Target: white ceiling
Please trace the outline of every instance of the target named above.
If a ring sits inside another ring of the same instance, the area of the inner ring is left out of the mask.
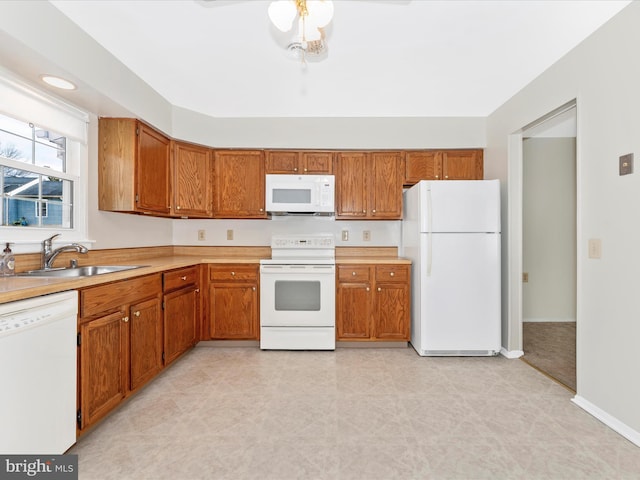
[[[288,56],[285,47],[291,40],[274,29],[267,18],[268,1],[246,0],[144,0],[140,1],[98,0],[52,0],[59,9],[172,104],[215,117],[394,117],[487,116],[630,2],[626,1],[571,0],[529,1],[334,0],[335,16],[327,31],[328,54],[325,59],[304,65]]]

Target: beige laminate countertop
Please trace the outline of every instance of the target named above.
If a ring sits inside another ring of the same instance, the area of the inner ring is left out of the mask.
[[[86,277],[64,278],[11,276],[13,277],[0,277],[0,304],[48,294],[77,289],[136,277],[205,263],[235,263],[258,264],[261,258],[255,257],[212,257],[190,256],[162,256],[164,257],[146,258],[128,262],[117,262],[118,265],[141,265],[140,268],[118,272]],[[403,258],[383,257],[343,257],[336,259],[336,264],[411,264],[409,260]]]

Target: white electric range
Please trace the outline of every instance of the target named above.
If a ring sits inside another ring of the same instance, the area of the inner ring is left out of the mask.
[[[333,234],[310,234],[308,235],[274,235],[271,242],[272,258],[261,260],[260,273],[260,345],[261,349],[308,350],[335,350],[335,240]]]

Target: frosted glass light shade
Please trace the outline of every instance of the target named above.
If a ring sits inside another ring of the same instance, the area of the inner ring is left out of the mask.
[[[271,3],[268,8],[268,14],[270,19],[273,23],[280,31],[285,32],[291,30],[295,18],[297,14],[297,9],[293,0],[278,0]]]
[[[334,10],[333,2],[330,0],[307,0],[307,9],[309,13],[309,17],[313,19],[317,28],[322,28],[329,24],[332,19]]]

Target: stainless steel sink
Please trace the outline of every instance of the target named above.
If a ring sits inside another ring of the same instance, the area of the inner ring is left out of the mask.
[[[93,276],[129,270],[144,267],[144,265],[98,265],[96,266],[88,266],[64,268],[58,268],[43,270],[33,270],[17,274],[18,276],[37,277],[56,277],[60,278]]]

